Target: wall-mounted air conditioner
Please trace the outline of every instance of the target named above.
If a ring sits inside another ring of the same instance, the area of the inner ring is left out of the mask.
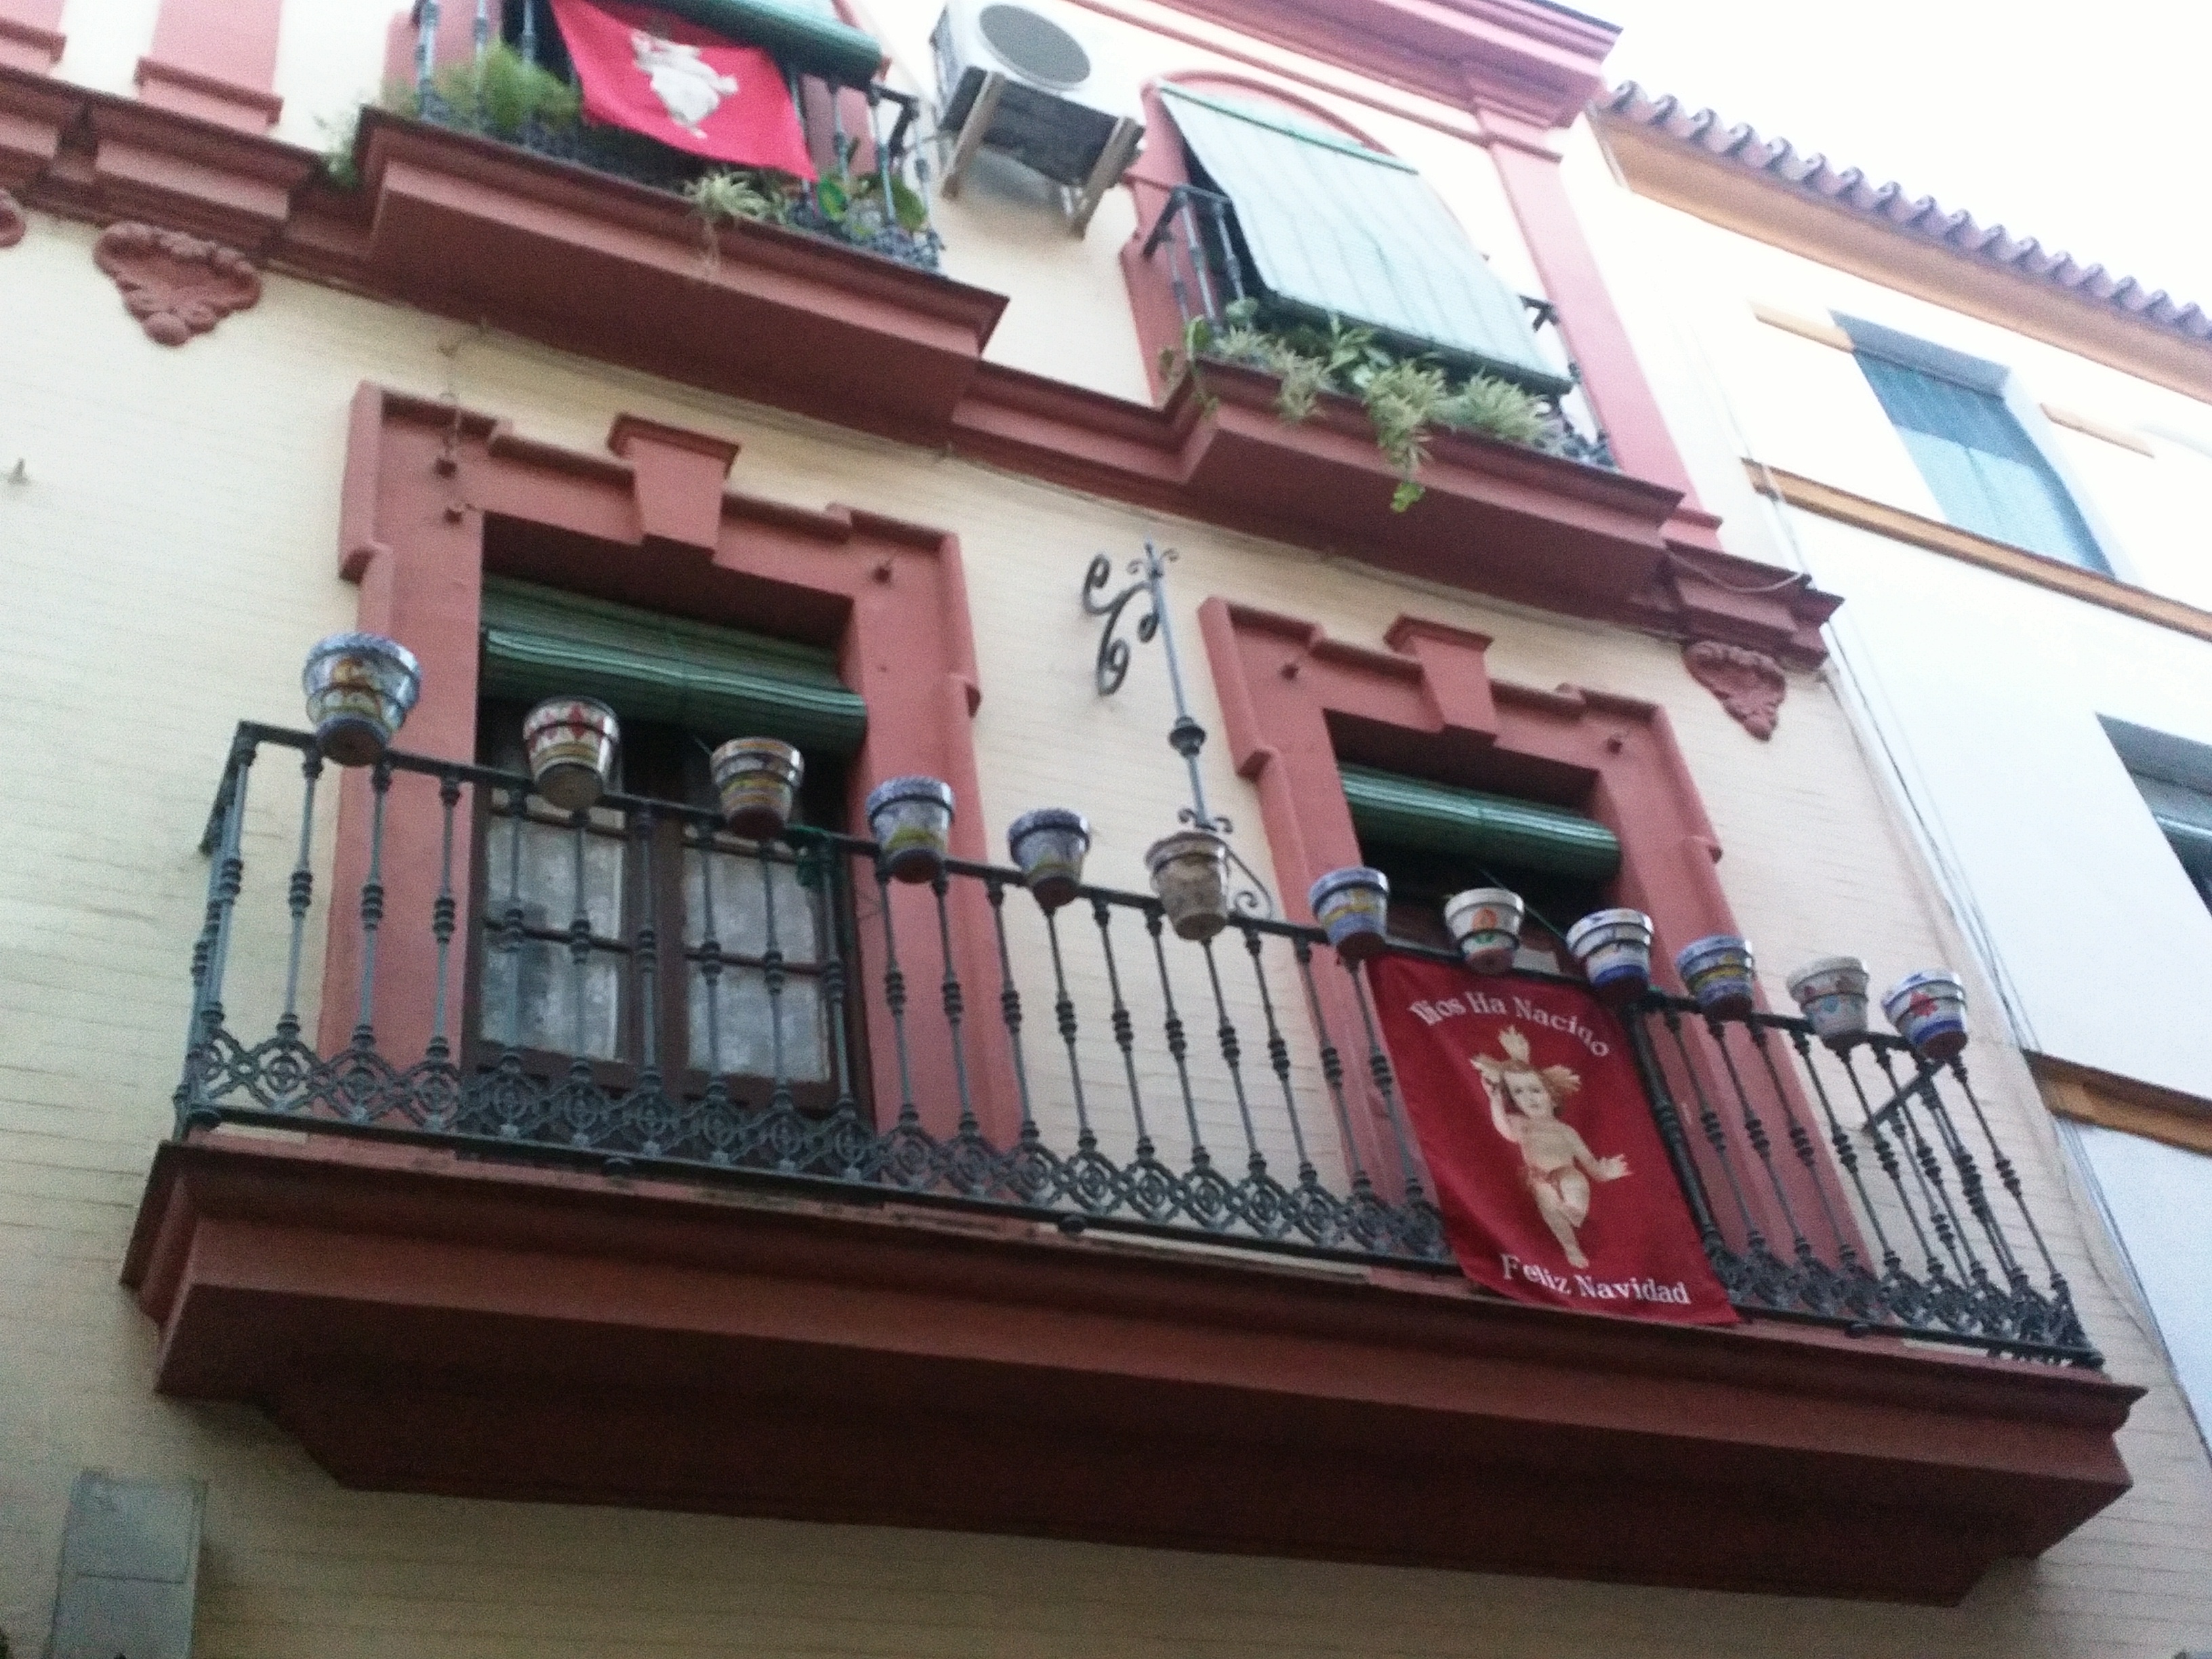
[[[946,195],[957,195],[966,171],[981,149],[1002,153],[1060,185],[1073,233],[1082,234],[1099,202],[1136,156],[1144,131],[1136,81],[1102,50],[1073,9],[1052,0],[951,0],[932,35],[941,90],[940,129],[954,137],[941,187]]]

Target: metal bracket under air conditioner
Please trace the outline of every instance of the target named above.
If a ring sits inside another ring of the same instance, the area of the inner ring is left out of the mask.
[[[1102,200],[1127,168],[1143,137],[1143,124],[1128,118],[1119,118],[1080,188],[1063,186],[1060,194],[1071,234],[1082,239]],[[984,144],[1010,81],[1005,74],[993,70],[986,75],[954,137],[951,150],[938,184],[940,196],[957,198],[969,167]]]

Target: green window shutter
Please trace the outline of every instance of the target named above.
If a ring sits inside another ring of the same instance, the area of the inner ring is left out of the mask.
[[[1160,88],[1181,134],[1206,173],[1231,202],[1260,285],[1275,300],[1311,315],[1370,326],[1397,343],[1429,349],[1542,394],[1564,393],[1571,383],[1545,361],[1520,300],[1491,270],[1448,210],[1413,167],[1261,106],[1222,100],[1168,85]]]
[[[847,757],[857,751],[866,729],[866,703],[839,680],[832,653],[495,577],[483,583],[482,694],[526,702],[562,694],[599,697],[628,717],[673,723],[713,741],[747,734],[778,738],[815,753]]]
[[[1343,787],[1359,836],[1375,842],[1464,857],[1589,881],[1607,880],[1618,871],[1621,855],[1619,841],[1610,830],[1590,818],[1558,808],[1421,781],[1367,768],[1346,765],[1340,768]]]
[[[790,70],[850,86],[865,86],[873,81],[884,56],[881,46],[872,36],[842,21],[826,0],[654,0],[661,9],[739,44],[764,46]]]
[[[1996,392],[1967,385],[1862,349],[1856,359],[1950,523],[1978,534],[2107,574],[2110,568],[2085,520],[2055,470]]]

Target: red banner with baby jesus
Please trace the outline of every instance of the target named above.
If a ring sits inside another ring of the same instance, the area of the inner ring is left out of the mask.
[[[1408,1114],[1435,1185],[1448,1238],[1467,1277],[1519,1301],[1675,1322],[1719,1324],[1737,1319],[1705,1256],[1651,1115],[1624,1033],[1616,1018],[1582,986],[1516,976],[1485,977],[1448,963],[1387,956],[1370,964],[1369,977]]]
[[[787,82],[774,57],[759,46],[738,45],[663,10],[621,0],[553,0],[553,12],[582,88],[584,112],[590,119],[645,134],[678,149],[722,161],[781,171],[811,181],[816,173]]]

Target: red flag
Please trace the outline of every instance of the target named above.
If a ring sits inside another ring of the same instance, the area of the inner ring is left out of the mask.
[[[553,0],[555,15],[582,86],[584,112],[594,120],[640,132],[680,149],[731,163],[778,170],[810,180],[817,177],[799,122],[780,68],[767,50],[738,45],[666,12],[620,0]]]
[[[1451,964],[1385,956],[1368,969],[1386,1037],[1455,1254],[1468,1278],[1520,1301],[1677,1322],[1729,1324],[1737,1318],[1707,1261],[1652,1117],[1621,1026],[1584,987],[1517,976],[1485,977]]]

